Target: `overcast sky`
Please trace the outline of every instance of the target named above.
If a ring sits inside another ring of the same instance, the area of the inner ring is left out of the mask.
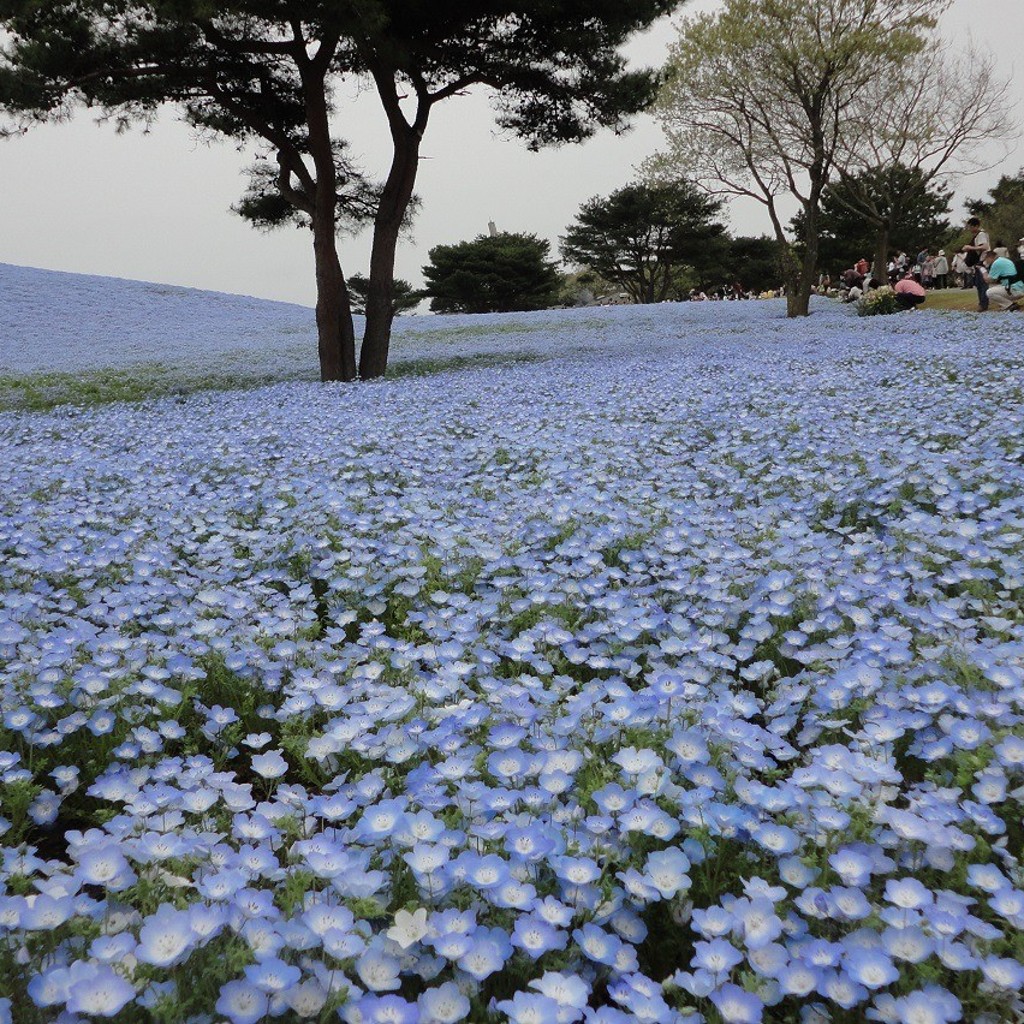
[[[168,112],[148,135],[137,131],[121,135],[81,114],[68,124],[40,127],[23,137],[0,143],[0,262],[184,285],[312,304],[314,294],[310,235],[292,227],[270,234],[257,233],[229,210],[242,191],[241,168],[251,161],[228,144],[202,144]],[[424,142],[417,191],[424,202],[410,239],[401,244],[396,273],[419,284],[429,248],[485,233],[491,219],[503,230],[535,232],[554,246],[584,200],[608,193],[629,181],[644,158],[660,147],[660,131],[649,118],[638,118],[633,131],[622,138],[605,133],[585,144],[532,154],[516,140],[496,134],[485,89],[436,107]],[[1024,47],[1024,0],[956,0],[942,25],[944,34],[995,52],[1003,75],[1020,72]],[[369,171],[384,171],[388,141],[374,95],[340,95],[337,131],[349,140]],[[1024,147],[1018,137],[997,167],[959,183],[958,197],[983,195],[1002,173],[1015,173],[1024,163]],[[675,30],[667,20],[630,46],[637,63],[659,65]],[[770,227],[757,204],[734,205],[729,216],[736,233],[761,234]],[[369,233],[340,243],[345,273],[367,272]],[[681,13],[715,10],[721,0],[690,0]],[[1017,133],[1024,100],[1007,132]]]

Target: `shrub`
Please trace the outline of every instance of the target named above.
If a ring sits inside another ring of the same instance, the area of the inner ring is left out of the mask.
[[[897,312],[899,308],[896,299],[896,295],[893,289],[887,285],[883,287],[869,291],[859,300],[857,307],[858,315],[864,316],[885,315]]]

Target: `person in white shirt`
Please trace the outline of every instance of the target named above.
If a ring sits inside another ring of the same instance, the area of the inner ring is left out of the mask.
[[[964,252],[958,251],[954,256],[952,262],[952,271],[955,276],[957,287],[963,288],[968,287],[967,279],[969,276],[970,270],[964,258]]]
[[[967,228],[972,232],[972,241],[964,247],[968,255],[967,260],[974,272],[974,282],[979,301],[979,312],[987,311],[989,303],[987,291],[988,287],[981,264],[982,257],[991,247],[988,233],[984,230],[978,217],[970,217],[967,222]]]

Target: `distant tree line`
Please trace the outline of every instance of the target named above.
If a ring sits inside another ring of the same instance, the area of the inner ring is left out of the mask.
[[[504,233],[434,248],[423,271],[427,286],[417,293],[403,281],[411,303],[428,298],[433,312],[449,313],[527,310],[605,300],[647,303],[685,299],[693,289],[704,291],[736,286],[748,293],[778,289],[784,279],[790,250],[802,255],[801,245],[781,247],[774,237],[730,236],[717,217],[723,204],[690,181],[632,183],[607,196],[588,199],[561,239],[560,255],[573,272],[559,274],[548,243],[533,235]],[[883,171],[872,170],[825,187],[818,217],[818,266],[834,273],[859,258],[899,250],[913,254],[921,249],[958,248],[965,232],[949,220],[954,192],[940,183],[926,180],[921,168],[894,166]],[[1003,176],[985,199],[967,199],[967,210],[983,218],[993,238],[1015,247],[1024,227],[1024,168],[1015,176]],[[789,228],[796,239],[804,233],[803,212],[794,217]]]
[[[429,264],[423,268],[426,285],[420,295],[430,299],[431,311],[444,313],[526,310],[604,300],[649,303],[684,299],[691,291],[739,285],[745,293],[778,288],[782,272],[777,242],[767,237],[730,237],[718,216],[723,202],[706,194],[690,181],[672,182],[634,182],[606,196],[587,199],[560,241],[560,254],[571,273],[559,273],[551,257],[549,243],[530,234],[502,233],[431,249]]]

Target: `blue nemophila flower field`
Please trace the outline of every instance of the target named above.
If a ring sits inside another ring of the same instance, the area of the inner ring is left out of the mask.
[[[830,305],[794,325],[771,302],[538,314],[527,320],[542,361],[361,386],[286,385],[124,405],[0,415],[0,701],[0,1021],[343,1021],[349,1024],[646,1024],[862,1021],[909,1024],[1012,1021],[1024,980],[1024,354],[1010,317],[857,319]]]

